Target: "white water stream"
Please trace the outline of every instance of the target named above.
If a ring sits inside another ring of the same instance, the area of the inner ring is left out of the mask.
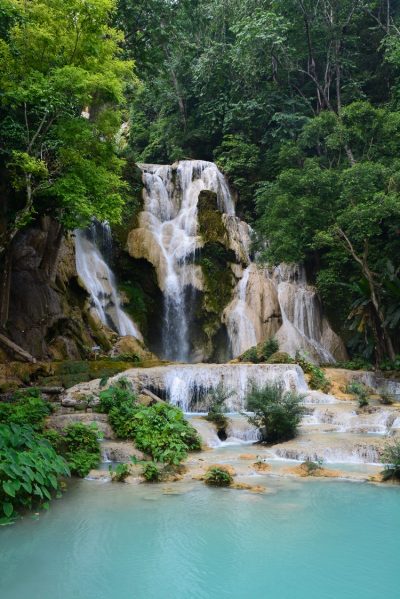
[[[177,167],[142,164],[144,190],[144,209],[140,216],[140,228],[144,234],[138,243],[145,246],[137,249],[145,252],[156,268],[159,286],[164,295],[164,320],[162,346],[164,358],[186,362],[190,360],[190,334],[191,306],[190,289],[202,289],[202,277],[200,267],[194,264],[195,253],[203,244],[197,233],[198,224],[197,211],[198,198],[201,190],[210,190],[216,193],[219,209],[229,215],[234,215],[234,204],[224,178],[215,165],[209,161],[180,161]]]
[[[102,323],[116,331],[121,336],[130,335],[142,340],[139,329],[124,311],[121,305],[121,300],[118,294],[114,274],[106,262],[98,246],[95,233],[92,228],[90,233],[84,230],[75,230],[75,248],[77,272],[90,297],[91,307]],[[106,247],[110,247],[111,241],[111,232],[109,226],[105,224],[96,226],[102,230]]]

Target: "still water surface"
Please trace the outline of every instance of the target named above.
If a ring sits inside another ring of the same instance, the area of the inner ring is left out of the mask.
[[[0,530],[0,599],[383,599],[399,599],[398,573],[400,549],[400,488],[382,488],[366,484],[331,481],[298,481],[268,478],[266,482],[270,492],[261,496],[241,491],[208,488],[202,484],[149,485],[105,484],[88,481],[79,482],[39,520],[27,518],[15,526]]]

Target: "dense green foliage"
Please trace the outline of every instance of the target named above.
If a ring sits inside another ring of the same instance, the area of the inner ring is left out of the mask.
[[[10,425],[0,424],[0,503],[3,518],[0,514],[0,523],[8,522],[17,516],[19,511],[36,507],[47,507],[54,494],[60,491],[60,477],[69,475],[69,469],[64,459],[55,452],[50,443],[28,425],[24,426],[12,423]]]
[[[124,99],[125,81],[133,80],[132,63],[121,60],[119,46],[122,38],[118,31],[109,26],[111,16],[115,8],[115,0],[93,0],[83,3],[78,0],[35,0],[27,3],[20,0],[1,0],[2,23],[5,27],[0,42],[0,56],[2,101],[0,107],[0,129],[3,142],[0,158],[9,188],[9,199],[5,206],[6,232],[3,240],[4,244],[36,214],[53,214],[68,227],[85,224],[94,216],[103,219],[118,220],[122,209],[124,184],[121,177],[123,162],[117,158],[114,149],[114,137],[121,123],[121,116],[116,108]],[[87,119],[81,114],[88,107],[91,112]]]
[[[40,395],[40,392],[33,388],[22,392],[16,392],[10,403],[0,403],[0,423],[7,424],[30,425],[34,430],[42,431],[45,418],[52,412],[51,405],[43,400]]]
[[[285,391],[281,385],[277,384],[270,384],[260,388],[254,387],[246,398],[246,409],[255,414],[247,416],[249,422],[259,428],[262,440],[267,443],[275,443],[288,440],[296,436],[298,426],[305,409],[301,406],[302,396],[292,391]]]
[[[78,422],[68,425],[63,431],[63,443],[65,447],[63,454],[67,460],[71,473],[81,477],[86,477],[90,470],[96,467],[100,461],[100,451],[98,439],[99,433],[96,425],[88,426]]]
[[[54,494],[60,495],[60,478],[76,474],[83,477],[100,462],[100,454],[97,429],[78,423],[71,424],[61,432],[46,428],[46,419],[52,411],[51,404],[44,400],[37,389],[31,388],[16,392],[9,403],[0,403],[0,503],[3,507],[4,518],[8,521],[13,520],[21,510],[34,508],[47,507]]]
[[[108,414],[109,421],[117,436],[122,439],[130,439],[134,440],[136,447],[151,457],[155,461],[173,465],[177,465],[187,457],[187,451],[201,449],[200,440],[196,431],[185,419],[183,413],[180,409],[163,402],[158,402],[152,405],[145,406],[138,403],[137,398],[127,386],[126,382],[122,380],[122,386],[115,385],[100,393],[100,410]]]

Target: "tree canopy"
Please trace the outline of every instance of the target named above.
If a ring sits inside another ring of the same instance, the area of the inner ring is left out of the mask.
[[[123,34],[109,25],[116,6],[114,0],[31,0],[1,0],[0,9],[2,28],[0,43],[0,86],[1,90],[0,121],[1,148],[0,167],[5,176],[2,236],[2,248],[6,247],[17,231],[36,215],[51,214],[68,228],[86,224],[93,217],[115,221],[121,216],[125,184],[121,176],[123,163],[115,152],[115,135],[121,124],[121,115],[118,109],[124,103],[126,86],[135,81],[132,61],[123,60],[121,46]]]

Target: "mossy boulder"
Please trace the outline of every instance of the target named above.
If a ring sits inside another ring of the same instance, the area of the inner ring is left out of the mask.
[[[267,362],[271,364],[288,364],[295,363],[293,359],[290,355],[285,352],[278,351],[271,355]]]
[[[132,336],[123,336],[116,342],[109,355],[114,358],[119,357],[126,359],[130,359],[131,362],[150,360],[157,359],[155,355],[148,351],[143,342]]]
[[[199,195],[198,204],[198,211],[199,233],[204,243],[203,247],[197,260],[202,269],[204,284],[204,293],[200,311],[197,318],[202,321],[201,327],[208,341],[211,342],[212,338],[217,334],[221,327],[221,314],[231,299],[234,280],[229,264],[236,261],[235,253],[227,247],[228,239],[227,231],[222,217],[222,213],[218,208],[216,193],[204,189]]]

